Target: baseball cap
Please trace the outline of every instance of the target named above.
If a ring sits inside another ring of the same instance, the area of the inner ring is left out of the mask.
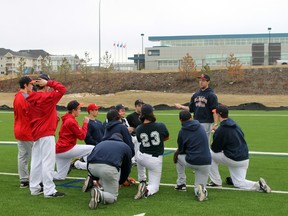
[[[139,105],[141,104],[142,106],[144,104],[143,100],[139,99],[137,99],[134,104],[136,105],[134,106]]]
[[[78,109],[76,108],[81,107],[85,104],[81,103],[80,103],[76,100],[72,100],[74,101],[71,101],[68,103],[67,108],[68,111],[72,111],[74,109]]]
[[[106,116],[108,121],[109,122],[113,120],[119,120],[120,118],[120,116],[117,110],[116,109],[112,109],[108,111]]]
[[[119,104],[115,106],[115,109],[118,111],[122,109],[125,109],[125,106],[123,104]]]
[[[191,113],[189,111],[185,110],[184,110],[180,112],[179,115],[179,119],[182,121],[186,121],[190,119],[191,117]]]
[[[101,107],[96,105],[97,104],[89,104],[87,108],[87,110],[88,112],[92,110],[97,110]]]
[[[216,113],[220,114],[221,116],[223,115],[225,115],[223,116],[228,115],[229,111],[228,112],[228,107],[224,105],[218,105],[218,107],[216,109]]]
[[[210,81],[210,77],[206,74],[201,74],[201,76],[197,77],[203,80]]]
[[[47,74],[44,73],[42,74],[38,77],[38,79],[41,78],[47,80],[47,81],[50,80],[50,76]]]
[[[24,76],[20,78],[19,83],[20,87],[24,87],[24,84],[29,85],[27,84],[32,84],[36,82],[36,80],[32,80],[29,76]]]
[[[153,108],[150,104],[143,104],[143,106],[141,108],[141,114],[144,115],[148,115],[152,114],[154,109]]]

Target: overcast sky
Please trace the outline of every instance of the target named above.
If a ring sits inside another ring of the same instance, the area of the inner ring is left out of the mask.
[[[271,33],[288,33],[287,22],[288,4],[286,0],[243,0],[239,1],[223,0],[202,0],[196,1],[187,0],[101,0],[101,56],[107,51],[118,59],[122,54],[122,59],[135,53],[141,53],[142,47],[142,40],[141,33],[144,33],[144,47],[159,45],[148,41],[148,36],[206,35],[219,34],[241,34],[268,33],[267,27],[272,27]],[[92,58],[92,62],[98,62],[99,44],[99,0],[0,0],[0,47],[17,51],[24,49],[43,49],[49,53],[58,55],[67,54],[77,55],[82,58],[86,50]],[[113,47],[114,42],[126,44],[126,49]]]

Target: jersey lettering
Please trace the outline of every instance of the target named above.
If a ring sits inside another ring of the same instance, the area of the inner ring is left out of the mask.
[[[151,142],[152,143],[150,145],[150,143],[148,134],[144,133],[142,133],[140,134],[141,142],[144,147],[150,147],[151,145],[152,144],[153,145],[155,146],[160,144],[161,141],[159,132],[157,131],[152,131],[150,134],[150,138]]]

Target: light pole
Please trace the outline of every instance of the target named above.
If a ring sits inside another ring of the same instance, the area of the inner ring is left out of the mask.
[[[144,54],[143,49],[143,41],[144,33],[141,34],[142,40],[142,54]]]
[[[268,64],[269,66],[271,61],[270,56],[270,32],[272,28],[270,27],[268,27],[269,34],[268,35]]]
[[[101,13],[100,15],[101,9],[101,0],[99,0],[99,71],[101,68]]]

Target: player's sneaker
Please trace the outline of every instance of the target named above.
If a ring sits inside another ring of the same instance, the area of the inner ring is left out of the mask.
[[[211,181],[211,182],[208,183],[207,186],[214,187],[221,187],[221,185],[218,185]]]
[[[207,199],[207,195],[206,197],[207,191],[204,191],[204,188],[202,184],[199,184],[197,188],[198,188],[197,197],[199,202],[200,201],[201,202]]]
[[[82,189],[82,192],[86,192],[93,187],[93,180],[90,175],[88,175],[84,182]]]
[[[234,185],[231,177],[229,176],[230,177],[226,177],[226,183],[229,185]]]
[[[266,181],[262,178],[260,178],[259,181],[260,189],[267,193],[270,193],[271,192],[271,188],[267,185]]]
[[[46,195],[45,198],[52,198],[63,197],[66,195],[64,193],[60,192],[58,192],[58,191],[50,195]]]
[[[23,181],[21,182],[20,183],[20,188],[29,188],[29,181]]]
[[[146,183],[144,182],[140,182],[138,186],[138,190],[136,196],[135,194],[134,199],[140,199],[144,197],[145,197],[145,193],[146,193],[146,197],[147,197],[147,193],[146,190],[148,191],[146,188]]]
[[[186,184],[182,184],[180,185],[176,185],[174,189],[178,191],[186,191]]]
[[[102,197],[101,198],[101,193],[98,189],[94,187],[93,189],[92,187],[91,194],[91,198],[89,204],[89,208],[92,209],[96,209],[98,205],[101,201]]]

